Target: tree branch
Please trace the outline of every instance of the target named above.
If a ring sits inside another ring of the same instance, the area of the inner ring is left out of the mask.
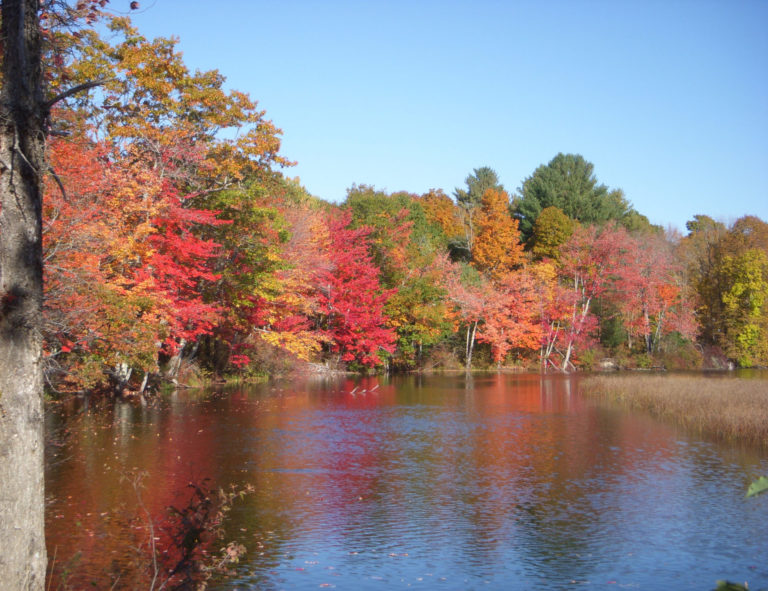
[[[114,80],[114,78],[105,78],[96,80],[77,85],[57,95],[53,98],[45,103],[43,107],[46,111],[50,110],[56,103],[82,91],[90,89],[104,84],[110,81]]]
[[[65,201],[67,200],[67,196],[65,188],[61,180],[52,167],[48,166],[47,172],[53,177],[59,188],[62,194],[62,196]]]

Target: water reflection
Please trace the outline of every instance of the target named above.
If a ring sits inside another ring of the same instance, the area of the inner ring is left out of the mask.
[[[203,394],[179,393],[150,408],[123,404],[72,416],[52,415],[48,421],[53,443],[48,465],[49,547],[65,560],[81,549],[85,557],[71,581],[109,586],[110,577],[126,567],[123,555],[136,534],[125,527],[136,494],[121,476],[135,467],[149,472],[144,498],[153,513],[174,502],[190,479],[208,477],[217,483],[253,483],[258,493],[235,510],[228,534],[252,550],[236,579],[219,583],[220,588],[315,589],[324,585],[356,589],[416,586],[452,589],[493,588],[523,589],[539,583],[562,589],[581,583],[592,589],[620,585],[646,589],[661,581],[677,589],[707,589],[719,578],[749,580],[752,588],[768,584],[768,549],[762,540],[768,502],[742,498],[749,476],[768,472],[767,457],[689,438],[648,418],[590,404],[580,397],[576,377],[490,374],[353,380],[317,380]],[[130,588],[130,577],[124,575],[115,588]]]

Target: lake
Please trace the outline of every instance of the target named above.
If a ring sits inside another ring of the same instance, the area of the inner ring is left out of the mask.
[[[582,398],[577,376],[526,374],[483,374],[349,379],[320,378],[163,395],[154,404],[104,403],[98,408],[52,408],[48,414],[47,525],[49,560],[55,556],[54,586],[109,588],[130,588],[130,547],[144,536],[136,492],[126,476],[136,470],[147,472],[140,495],[149,513],[162,516],[164,507],[179,503],[187,483],[208,478],[217,486],[253,484],[256,492],[235,504],[226,527],[226,540],[239,540],[249,551],[233,577],[212,585],[216,589],[567,589],[714,589],[717,578],[749,583],[750,589],[768,588],[768,494],[746,500],[745,489],[758,475],[768,475],[768,452],[698,439],[650,418]]]

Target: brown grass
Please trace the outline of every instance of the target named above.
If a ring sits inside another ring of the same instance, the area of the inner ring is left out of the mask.
[[[616,375],[612,376],[594,376],[583,379],[581,389],[586,396],[620,403],[634,410],[646,411],[659,419],[671,421],[697,434],[768,447],[768,380],[705,376],[651,375]]]

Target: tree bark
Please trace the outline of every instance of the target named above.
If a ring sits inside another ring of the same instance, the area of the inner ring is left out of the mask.
[[[42,361],[42,204],[41,173],[44,169],[45,122],[47,112],[42,92],[41,42],[38,18],[38,0],[2,0],[2,89],[0,93],[0,538],[2,545],[0,556],[0,579],[3,589],[44,589],[46,561],[44,530],[43,399]]]

